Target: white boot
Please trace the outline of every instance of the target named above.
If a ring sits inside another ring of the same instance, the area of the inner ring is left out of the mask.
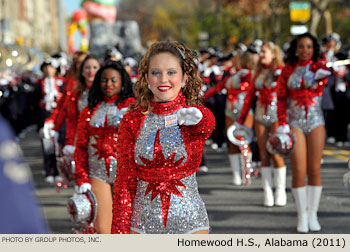
[[[309,230],[308,223],[307,204],[307,200],[306,187],[300,187],[298,188],[292,188],[292,191],[296,205],[298,218],[297,231],[301,233],[307,233]]]
[[[310,231],[320,231],[321,227],[318,221],[317,214],[318,209],[321,195],[322,191],[322,186],[309,186],[311,185],[307,186],[307,192],[308,212],[308,219],[309,227]]]
[[[241,154],[237,153],[239,154],[229,154],[229,158],[230,166],[232,170],[233,174],[233,184],[236,185],[241,185],[242,183],[241,166],[241,161],[240,163],[241,155]]]
[[[274,173],[274,178],[275,192],[274,197],[275,195],[275,205],[278,206],[285,206],[287,202],[287,196],[285,188],[286,182],[286,166],[279,168],[275,168],[273,169]]]
[[[272,172],[272,168],[270,167],[262,167],[261,171],[262,177],[262,186],[264,190],[264,206],[273,206],[274,204],[274,198],[272,189],[273,185]]]

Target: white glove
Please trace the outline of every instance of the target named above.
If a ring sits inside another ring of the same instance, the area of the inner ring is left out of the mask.
[[[315,80],[320,80],[330,75],[331,73],[330,71],[323,69],[318,69],[315,74],[314,77]]]
[[[338,92],[346,92],[346,84],[343,82],[339,83],[338,82],[335,86],[335,91]]]
[[[275,75],[276,77],[280,75],[282,71],[282,69],[276,69],[274,73],[274,77]]]
[[[58,132],[54,130],[50,130],[50,132],[49,133],[51,138],[53,138],[58,139],[59,135],[59,133]]]
[[[127,107],[120,109],[119,112],[121,118],[123,118],[124,114],[128,111],[128,107]]]
[[[239,77],[247,75],[249,72],[249,70],[247,69],[243,69],[239,71],[238,70],[237,74]]]
[[[85,193],[89,190],[91,190],[91,184],[89,183],[85,183],[80,186],[75,186],[75,189],[76,193],[80,194]]]
[[[189,107],[191,108],[182,108],[177,111],[177,118],[179,125],[187,125],[185,126],[195,125],[199,123],[203,117],[203,115],[200,110],[194,107]]]
[[[287,134],[285,133],[290,133],[290,128],[288,124],[284,125],[282,125],[277,128],[277,133],[282,133]]]
[[[44,123],[43,132],[44,138],[48,139],[52,138],[51,137],[50,131],[54,128],[54,124],[52,123]]]
[[[63,154],[66,155],[73,156],[73,155],[75,151],[75,146],[69,145],[65,145],[62,150]]]

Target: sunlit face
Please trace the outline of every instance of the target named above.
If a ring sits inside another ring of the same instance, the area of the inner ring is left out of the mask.
[[[117,71],[113,69],[109,68],[109,69],[104,70],[101,76],[101,86],[102,92],[105,96],[110,97],[115,96],[115,95],[119,94],[122,88],[122,79],[121,74]]]
[[[259,53],[260,59],[260,63],[267,66],[271,64],[273,60],[274,56],[273,52],[272,52],[268,46],[264,45],[261,48],[260,55]]]
[[[312,59],[314,53],[313,42],[310,38],[306,37],[302,38],[297,42],[297,44],[296,53],[299,60],[302,61],[307,61],[311,59]]]
[[[83,75],[85,78],[86,83],[91,85],[99,68],[100,68],[99,62],[95,59],[93,59],[91,58],[86,61],[83,67]]]
[[[147,75],[147,80],[150,86],[150,88],[154,96],[154,101],[158,102],[161,101],[169,101],[174,100],[177,96],[181,89],[181,83],[186,81],[186,78],[183,72],[178,58],[172,54],[167,52],[157,54],[150,59],[149,69]]]

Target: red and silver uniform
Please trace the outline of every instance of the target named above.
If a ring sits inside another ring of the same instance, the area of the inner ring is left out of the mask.
[[[253,81],[254,85],[251,85],[247,93],[241,113],[240,117],[238,121],[241,125],[244,121],[248,113],[254,99],[257,94],[258,100],[256,106],[254,116],[255,120],[259,122],[267,127],[269,127],[278,120],[277,113],[277,79],[281,73],[283,66],[278,66],[276,69],[272,70],[269,68],[264,68],[254,76]]]
[[[180,93],[175,100],[165,103],[158,103],[152,102],[152,110],[148,113],[144,113],[141,108],[130,111],[124,117],[119,129],[118,138],[123,140],[118,142],[117,148],[118,158],[118,172],[114,187],[112,233],[128,233],[132,231],[139,233],[188,233],[209,229],[209,222],[204,203],[199,195],[195,175],[200,164],[206,138],[208,138],[215,126],[215,120],[213,114],[206,108],[200,105],[186,106],[184,94]],[[202,119],[198,124],[190,126],[178,125],[175,113],[180,109],[180,108],[194,107],[200,110],[203,115]]]
[[[76,148],[74,156],[76,167],[76,184],[80,186],[84,183],[89,183],[89,177],[95,178],[111,184],[113,185],[115,178],[117,164],[116,149],[118,128],[123,116],[123,109],[126,109],[130,104],[134,102],[134,98],[128,98],[120,102],[116,106],[115,102],[119,96],[115,96],[111,98],[105,97],[103,102],[100,102],[95,108],[91,109],[85,107],[80,114],[78,122]]]
[[[62,97],[58,100],[56,108],[54,109],[49,118],[46,119],[45,122],[50,123],[59,124],[58,130],[61,126],[62,126],[66,117],[66,111],[63,106],[65,100],[67,95],[70,95],[70,92],[77,82],[74,78],[67,76],[64,81],[63,88]]]
[[[277,92],[278,98],[277,109],[279,125],[283,125],[287,124],[287,114],[289,119],[288,123],[292,126],[297,128],[306,134],[310,133],[316,127],[325,124],[321,107],[322,94],[324,86],[327,80],[327,76],[319,80],[315,80],[315,74],[319,69],[328,70],[324,61],[320,60],[316,62],[310,61],[300,61],[296,63],[286,65],[278,79],[278,88]]]
[[[54,77],[47,77],[40,80],[39,83],[41,87],[42,99],[40,102],[40,107],[47,111],[52,111],[57,107],[57,103],[61,97],[62,95],[61,88],[63,84],[63,83],[62,79],[56,76]]]

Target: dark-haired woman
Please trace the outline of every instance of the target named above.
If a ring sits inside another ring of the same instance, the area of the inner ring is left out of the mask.
[[[97,216],[94,225],[98,233],[110,233],[112,221],[112,189],[115,179],[117,164],[116,148],[118,127],[122,118],[128,107],[134,101],[131,81],[123,66],[117,62],[111,61],[99,69],[89,93],[88,102],[88,106],[83,109],[79,116],[77,132],[76,150],[74,155],[76,164],[76,179],[77,191],[81,193],[90,188],[95,195],[97,200]]]
[[[286,133],[292,131],[296,137],[295,148],[290,156],[292,169],[292,192],[295,199],[298,216],[297,232],[305,233],[309,231],[320,231],[321,227],[318,221],[317,214],[319,204],[322,190],[320,169],[325,137],[324,120],[321,105],[322,94],[325,82],[330,73],[325,65],[325,63],[319,59],[319,47],[316,39],[309,32],[296,37],[291,43],[286,60],[286,65],[278,80],[278,105],[277,109],[279,125],[277,132]],[[308,183],[305,187],[305,179],[307,175]]]

